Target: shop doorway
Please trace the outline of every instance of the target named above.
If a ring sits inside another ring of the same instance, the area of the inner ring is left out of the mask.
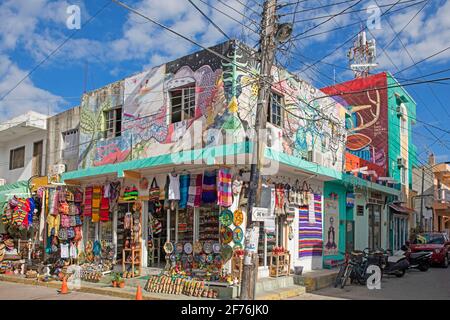
[[[406,216],[398,215],[394,215],[393,222],[393,250],[400,250],[401,248],[405,243],[408,239],[408,217]]]
[[[368,204],[368,213],[369,231],[368,235],[369,237],[368,241],[369,245],[369,248],[373,250],[381,248],[381,205],[373,204]]]

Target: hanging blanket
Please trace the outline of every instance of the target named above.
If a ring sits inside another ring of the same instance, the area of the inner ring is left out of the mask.
[[[85,198],[83,214],[87,217],[91,217],[92,215],[92,202],[93,188],[91,187],[86,187],[85,190],[85,195],[84,200]]]
[[[319,194],[314,194],[314,220],[311,219],[309,211],[311,207],[307,206],[301,206],[299,210],[299,258],[305,257],[318,256],[322,256],[322,250],[323,245],[322,234],[322,196]]]
[[[228,168],[222,168],[219,170],[218,181],[218,205],[220,206],[227,207],[231,206],[232,202],[232,179],[231,170]]]
[[[199,207],[201,203],[202,193],[202,181],[203,177],[201,173],[196,175],[192,175],[190,182],[188,193],[188,197],[187,206],[194,207]]]
[[[190,182],[190,175],[188,174],[184,175],[181,175],[180,178],[180,195],[179,208],[182,209],[186,208],[187,203],[188,199],[189,188]]]
[[[104,189],[102,194],[103,194],[100,205],[100,221],[108,221],[109,219],[109,198],[106,196],[109,196],[109,194],[106,194]],[[109,190],[108,191],[109,193]]]
[[[95,186],[93,187],[92,200],[92,222],[96,223],[97,222],[99,221],[100,217],[100,205],[102,193],[102,188],[99,186]]]
[[[217,189],[216,176],[216,172],[215,170],[213,171],[205,171],[203,176],[202,197],[202,201],[205,203],[212,203],[216,202],[217,198]]]

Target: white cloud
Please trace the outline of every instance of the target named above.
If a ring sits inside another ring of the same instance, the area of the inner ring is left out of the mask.
[[[61,110],[61,107],[66,103],[63,98],[35,86],[30,78],[27,78],[14,90],[7,96],[4,100],[0,101],[0,122],[31,110],[45,114],[49,112],[52,114]],[[7,57],[3,55],[0,55],[0,97],[2,97],[17,83],[27,74],[27,71],[21,69]]]

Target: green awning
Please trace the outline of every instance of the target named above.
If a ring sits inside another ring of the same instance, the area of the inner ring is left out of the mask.
[[[18,182],[1,186],[0,187],[0,215],[4,214],[2,209],[5,203],[15,196],[23,198],[29,197],[30,195],[28,188],[28,181],[18,181]]]

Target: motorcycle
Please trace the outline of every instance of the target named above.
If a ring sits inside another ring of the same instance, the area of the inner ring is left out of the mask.
[[[432,252],[423,251],[417,252],[412,252],[409,246],[409,245],[408,241],[406,244],[402,246],[401,250],[404,251],[410,265],[410,269],[414,268],[419,270],[423,272],[426,272],[429,268],[431,266],[431,262]]]
[[[393,255],[391,250],[387,250],[383,251],[378,251],[377,254],[381,257],[380,262],[380,267],[383,274],[394,275],[397,277],[403,277],[407,269],[411,266],[406,256],[403,251],[399,251],[394,254]]]

